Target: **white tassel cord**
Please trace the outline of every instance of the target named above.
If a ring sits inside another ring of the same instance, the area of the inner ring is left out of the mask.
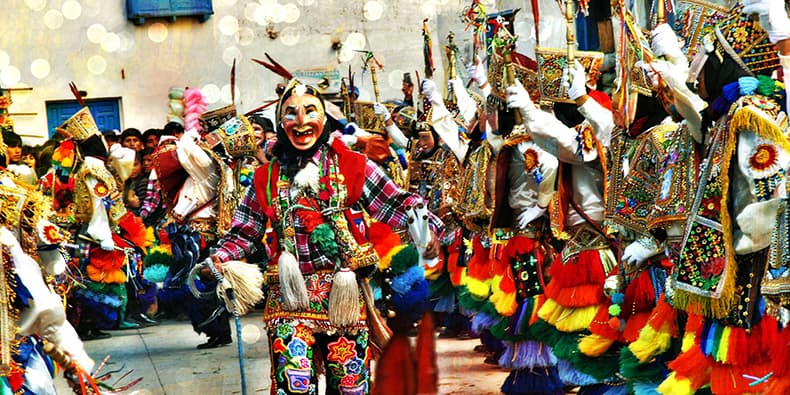
[[[306,310],[309,306],[309,300],[304,279],[295,256],[291,253],[287,251],[283,251],[280,256],[278,262],[278,267],[280,283],[280,291],[283,308],[288,311]]]
[[[328,313],[330,321],[335,327],[347,327],[357,323],[359,319],[360,307],[359,303],[360,293],[355,273],[347,268],[343,268],[334,275],[332,287],[329,297],[329,304]]]
[[[236,303],[235,307],[239,316],[244,315],[252,309],[264,296],[262,289],[263,281],[263,276],[259,269],[256,265],[238,261],[230,261],[223,264],[223,269],[224,281],[222,285],[217,287],[218,296],[225,301],[226,306],[230,309],[232,304],[229,298],[225,293],[225,289],[230,288],[234,290],[236,298]]]

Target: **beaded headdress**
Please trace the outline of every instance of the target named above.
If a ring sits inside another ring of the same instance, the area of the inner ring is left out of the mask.
[[[233,158],[238,158],[246,156],[254,156],[257,148],[255,132],[248,118],[242,114],[229,119],[210,133],[205,136],[207,144],[218,152],[224,150],[224,154]]]
[[[58,129],[61,133],[77,141],[83,141],[95,135],[100,135],[98,127],[88,107],[82,107],[80,110],[62,124]]]
[[[778,67],[779,63],[776,46],[770,42],[767,32],[760,25],[756,16],[743,13],[743,5],[738,3],[731,9],[729,14],[716,26],[714,33],[716,40],[714,51],[720,58],[725,53],[732,57],[741,68],[751,75],[758,74],[763,74]]]
[[[232,104],[227,106],[203,113],[199,118],[199,120],[203,133],[208,133],[213,131],[236,116],[237,112],[235,105]]]

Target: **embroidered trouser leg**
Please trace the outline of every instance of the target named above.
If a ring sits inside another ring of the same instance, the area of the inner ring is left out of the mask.
[[[326,369],[327,379],[327,394],[368,394],[370,390],[370,378],[368,348],[368,330],[361,330],[355,335],[329,335],[322,333],[313,333],[312,330],[302,325],[293,325],[289,323],[283,323],[270,330],[269,335],[273,376],[273,385],[277,390],[276,394],[317,394],[316,357],[320,354]]]

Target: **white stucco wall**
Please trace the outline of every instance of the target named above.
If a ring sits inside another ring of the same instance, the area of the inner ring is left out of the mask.
[[[471,41],[471,33],[464,33],[460,14],[471,1],[451,0],[352,1],[348,0],[241,0],[214,0],[214,15],[204,24],[189,16],[172,23],[163,19],[148,20],[143,26],[135,26],[125,17],[125,0],[2,0],[4,12],[0,13],[0,83],[4,87],[33,87],[31,92],[14,92],[11,113],[37,113],[33,116],[15,116],[15,129],[30,144],[42,143],[47,137],[46,101],[72,99],[67,83],[73,81],[92,98],[121,97],[122,127],[150,128],[165,124],[170,87],[205,87],[212,84],[223,91],[208,108],[217,108],[229,103],[229,69],[233,57],[237,58],[237,106],[244,112],[275,96],[272,89],[280,79],[250,60],[267,52],[290,69],[339,66],[344,76],[350,64],[360,80],[361,55],[347,53],[356,44],[374,51],[386,67],[378,78],[383,99],[399,98],[402,71],[423,71],[421,25],[422,18],[430,17],[434,43],[434,59],[437,66],[443,64],[441,47],[449,30],[454,30],[459,47]],[[535,40],[529,1],[487,1],[488,12],[511,8],[522,8],[516,26],[522,40],[520,51],[531,55]],[[564,28],[557,3],[553,0],[541,0],[541,45],[563,46]],[[293,23],[281,22],[271,24],[280,36],[272,41],[266,34],[268,23],[257,22],[279,10],[298,11],[298,18]],[[373,95],[368,74],[361,85],[363,100]],[[338,52],[330,49],[332,38],[344,40],[346,49]],[[369,12],[379,7],[384,11],[378,20]],[[443,81],[443,72],[437,70],[437,81]],[[104,36],[104,45],[91,42]],[[49,71],[34,68],[49,64]],[[88,33],[100,31],[107,30],[105,35]]]

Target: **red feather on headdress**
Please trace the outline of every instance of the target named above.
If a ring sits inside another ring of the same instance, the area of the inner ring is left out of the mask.
[[[257,63],[264,66],[271,71],[284,78],[288,80],[292,79],[293,75],[285,68],[277,62],[267,53],[265,53],[266,58],[268,59],[270,63],[257,59],[253,58],[252,60]]]

